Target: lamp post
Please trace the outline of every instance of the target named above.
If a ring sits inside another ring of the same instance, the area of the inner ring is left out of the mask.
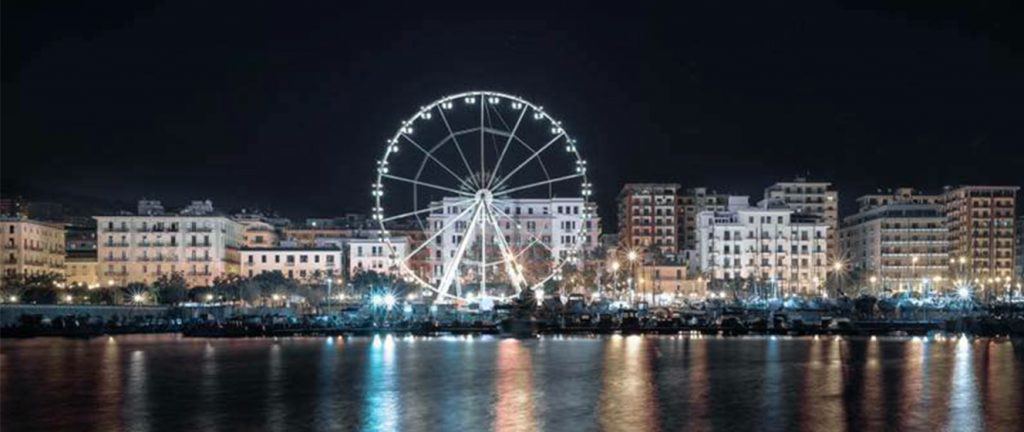
[[[326,281],[327,295],[327,313],[329,316],[330,312],[331,305],[332,299],[332,284],[333,280],[331,277],[327,277]]]
[[[836,282],[837,296],[842,289],[842,281],[840,277],[840,273],[843,269],[843,264],[839,261],[833,262],[833,270],[834,278]]]
[[[634,250],[630,250],[627,254],[627,259],[630,263],[630,288],[634,293],[636,290],[636,286],[634,281],[636,280],[636,268],[635,263],[638,257],[638,253]],[[640,297],[643,298],[643,295]]]

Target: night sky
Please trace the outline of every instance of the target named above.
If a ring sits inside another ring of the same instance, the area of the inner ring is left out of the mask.
[[[325,216],[368,209],[372,164],[402,118],[443,95],[471,89],[497,89],[534,101],[562,120],[589,160],[602,215],[611,222],[614,196],[626,181],[667,181],[756,196],[770,183],[802,175],[835,182],[846,210],[858,194],[905,184],[935,190],[948,183],[1024,184],[1024,16],[1008,7],[1013,1],[920,7],[894,2],[856,6],[818,2],[680,2],[647,8],[630,1],[605,9],[590,3],[477,2],[473,5],[444,2],[326,2],[318,7],[283,1],[259,6],[247,2],[85,3],[14,1],[2,2],[2,193],[45,199],[84,198],[126,203],[146,195],[173,204],[208,198],[224,209],[258,205],[292,217]]]

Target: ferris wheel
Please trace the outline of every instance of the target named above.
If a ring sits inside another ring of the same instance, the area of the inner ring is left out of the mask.
[[[376,163],[376,178],[372,186],[373,205],[372,216],[379,225],[379,232],[395,268],[405,280],[435,292],[440,300],[491,302],[517,295],[524,289],[537,290],[559,277],[566,263],[576,263],[585,244],[593,244],[596,214],[588,202],[593,190],[587,179],[587,164],[578,151],[577,144],[560,123],[541,107],[518,97],[492,91],[473,91],[443,97],[415,111],[386,143],[382,156]],[[401,234],[416,233],[416,242],[405,243]]]

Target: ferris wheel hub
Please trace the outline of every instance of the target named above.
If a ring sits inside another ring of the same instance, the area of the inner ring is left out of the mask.
[[[490,205],[493,201],[493,194],[490,190],[485,188],[486,189],[481,189],[476,192],[475,197],[477,201],[486,205]]]

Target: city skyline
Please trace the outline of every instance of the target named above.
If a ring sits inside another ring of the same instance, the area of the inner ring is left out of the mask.
[[[756,196],[765,185],[799,176],[830,181],[840,193],[841,214],[852,213],[853,197],[903,185],[937,193],[946,184],[1020,184],[1022,132],[1015,125],[1024,88],[1019,42],[996,21],[950,16],[942,9],[851,11],[827,4],[738,14],[711,6],[651,7],[608,18],[602,12],[559,5],[548,19],[513,12],[480,24],[489,14],[454,6],[419,11],[397,21],[371,5],[343,11],[312,6],[300,11],[244,10],[237,21],[249,38],[221,36],[217,20],[199,21],[184,36],[173,30],[178,17],[196,13],[196,5],[176,4],[81,10],[40,5],[7,7],[4,20],[19,36],[3,41],[9,58],[4,67],[3,195],[44,199],[81,196],[129,205],[141,196],[174,202],[206,197],[227,207],[269,207],[293,217],[365,212],[371,205],[365,193],[377,154],[409,110],[445,94],[472,89],[500,90],[532,99],[557,112],[578,137],[582,154],[591,162],[596,199],[611,225],[616,193],[626,181],[678,182],[687,187],[705,186],[720,193]],[[311,12],[346,25],[297,27],[288,17]],[[97,18],[68,26],[66,22],[81,14]],[[978,8],[979,17],[994,18],[999,11]],[[679,18],[685,26],[658,17],[663,11]],[[487,53],[491,48],[508,52],[498,60]],[[77,67],[75,77],[60,73],[70,65]],[[216,4],[209,16],[228,13]],[[693,20],[686,12],[718,19]],[[558,20],[578,13],[571,25]],[[452,34],[480,34],[480,38],[456,37]]]

